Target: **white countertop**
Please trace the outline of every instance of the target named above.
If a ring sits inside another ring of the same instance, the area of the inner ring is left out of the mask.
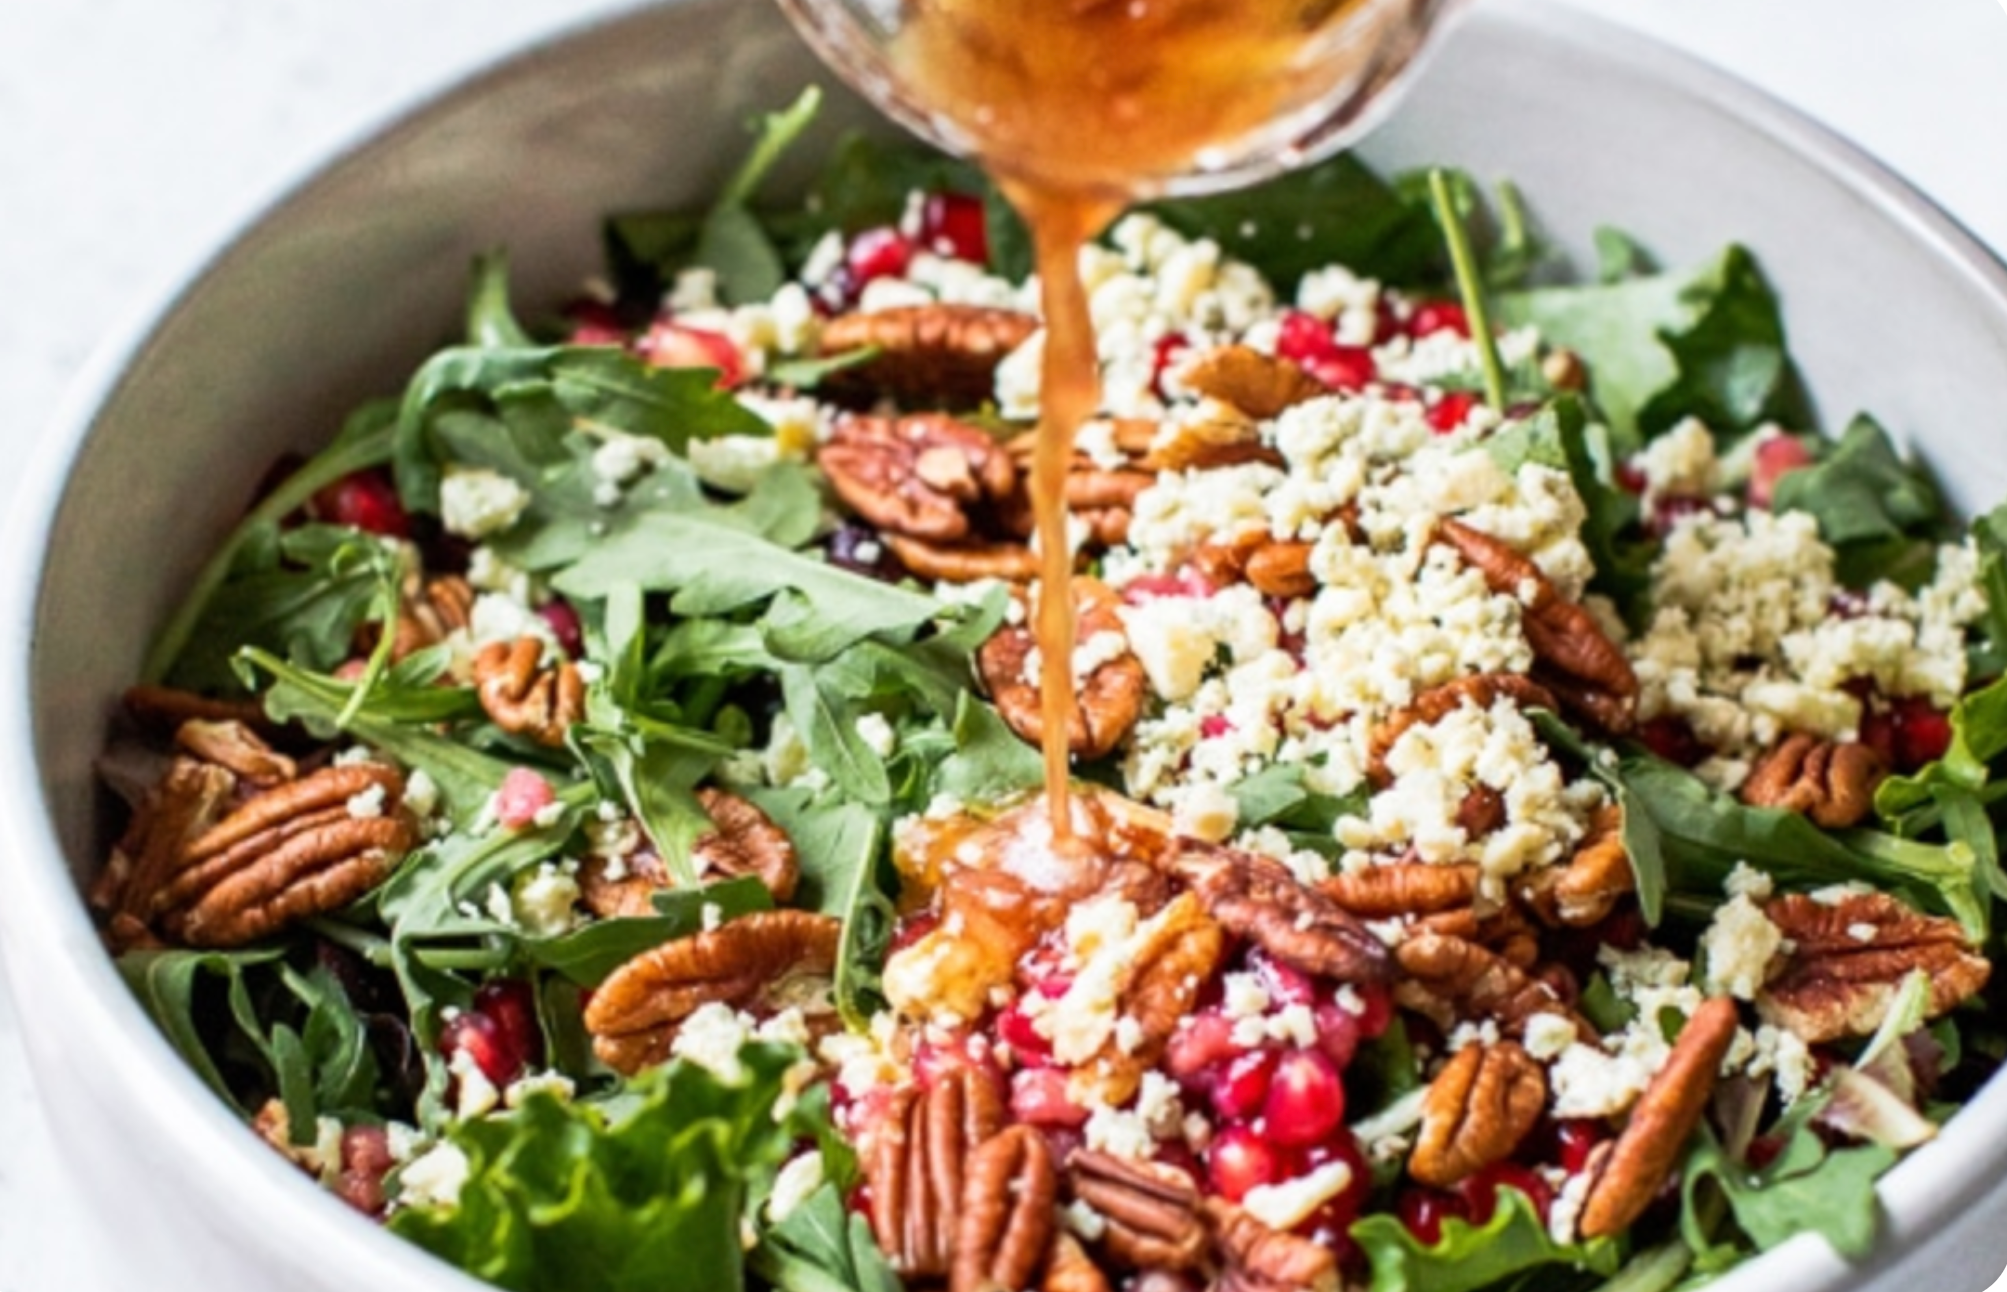
[[[420,92],[531,36],[617,6],[610,0],[173,0],[14,0],[0,9],[0,279],[8,307],[0,310],[0,459],[19,459],[99,335],[176,279],[181,268],[310,161]],[[1907,6],[1860,0],[1569,0],[1657,35],[1758,83],[1862,144],[2007,256],[2007,16],[1998,0],[1935,0]],[[41,1118],[5,994],[0,992],[0,1292],[92,1291],[136,1285],[142,1276],[121,1266],[114,1232],[87,1213],[60,1170],[60,1132]]]

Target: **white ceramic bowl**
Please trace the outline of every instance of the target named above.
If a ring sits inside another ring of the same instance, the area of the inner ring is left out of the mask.
[[[454,332],[469,256],[495,244],[511,248],[521,302],[551,303],[597,262],[597,217],[607,209],[699,200],[738,155],[750,116],[785,102],[817,69],[768,6],[747,0],[689,0],[629,13],[540,48],[416,110],[329,164],[219,250],[147,324],[100,354],[53,428],[6,547],[0,765],[10,808],[0,819],[0,940],[40,1088],[65,1154],[118,1239],[166,1288],[412,1291],[478,1286],[332,1202],[237,1124],[158,1035],[103,955],[77,891],[106,844],[91,769],[113,699],[136,671],[145,643],[276,454],[328,435],[352,400],[395,388],[417,359]],[[2007,459],[1987,437],[2007,369],[2007,273],[1940,213],[1855,151],[1755,92],[1644,40],[1535,0],[1486,0],[1444,49],[1408,104],[1364,151],[1383,166],[1437,161],[1519,181],[1552,236],[1578,250],[1600,222],[1631,230],[1671,263],[1703,257],[1731,238],[1752,246],[1783,293],[1794,350],[1829,425],[1865,408],[1923,448],[1965,508],[2007,498]],[[1719,1284],[1723,1292],[1916,1284],[1952,1292],[1984,1287],[2007,1261],[2007,1084],[1993,1083],[1944,1135],[1885,1180],[1886,1238],[1869,1265],[1854,1270],[1805,1237]],[[825,126],[865,119],[841,94]]]

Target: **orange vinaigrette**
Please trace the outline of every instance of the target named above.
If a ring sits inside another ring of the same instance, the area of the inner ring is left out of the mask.
[[[1281,128],[1340,80],[1359,73],[1398,24],[1383,8],[1377,20],[1356,22],[1371,0],[1082,0],[911,0],[891,56],[920,105],[953,124],[1032,229],[1046,331],[1032,494],[1041,567],[1037,616],[1045,788],[1055,845],[1071,838],[1068,735],[1074,719],[1072,559],[1063,494],[1076,429],[1100,410],[1099,368],[1092,321],[1078,266],[1080,250],[1129,202],[1165,178],[1207,165],[1207,150]]]

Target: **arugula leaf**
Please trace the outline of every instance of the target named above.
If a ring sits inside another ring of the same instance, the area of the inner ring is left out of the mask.
[[[1787,351],[1779,302],[1748,250],[1733,245],[1709,263],[1687,273],[1664,273],[1590,286],[1549,287],[1502,294],[1494,303],[1507,326],[1537,325],[1550,342],[1581,354],[1592,374],[1591,396],[1609,423],[1618,456],[1626,456],[1688,415],[1697,416],[1722,437],[1746,431],[1770,420],[1808,425],[1809,413]]]
[[[967,803],[994,803],[1043,783],[1043,765],[1040,753],[1009,728],[994,707],[965,691],[949,728],[954,749],[939,761],[933,780],[934,792]]]
[[[316,670],[331,670],[350,656],[357,628],[370,619],[384,619],[386,605],[394,607],[403,561],[395,544],[348,527],[312,524],[285,531],[249,535],[243,552],[247,560],[211,597],[167,679],[171,685],[202,691],[231,690],[236,680],[230,664],[235,651],[246,644],[262,647]]]
[[[1904,835],[1913,836],[1935,822],[1935,814],[1918,819],[1938,801],[1939,792],[1948,789],[1977,793],[1989,784],[1991,762],[2007,751],[2007,677],[1961,697],[1948,715],[1953,737],[1944,755],[1910,775],[1888,777],[1877,789],[1875,803],[1877,814]]]
[[[776,162],[810,124],[820,106],[820,89],[811,84],[783,111],[765,115],[757,125],[754,149],[725,184],[698,230],[693,262],[716,273],[720,296],[727,304],[744,304],[769,300],[785,281],[785,270],[778,250],[747,205]]]
[[[191,643],[212,602],[252,545],[270,543],[280,522],[304,506],[319,490],[353,473],[384,464],[391,459],[395,427],[395,406],[386,400],[365,404],[348,418],[335,440],[262,498],[240,522],[199,571],[188,593],[150,646],[140,669],[141,681],[154,684],[166,678]]]
[[[757,877],[747,876],[694,888],[670,889],[653,894],[654,916],[601,918],[554,937],[524,939],[524,950],[532,962],[555,971],[582,987],[597,987],[611,971],[638,953],[703,930],[708,907],[725,919],[773,908],[772,894]]]
[[[795,841],[803,872],[796,905],[842,919],[833,995],[846,1025],[862,1032],[882,1004],[881,971],[897,915],[890,895],[896,885],[885,874],[886,823],[879,815],[856,803],[833,803],[798,789],[747,790],[747,794]]]
[[[1862,587],[1884,578],[1912,588],[1929,578],[1934,566],[1935,545],[1947,536],[1947,513],[1938,490],[1921,463],[1903,461],[1885,430],[1865,414],[1854,419],[1833,449],[1813,465],[1784,473],[1774,485],[1773,511],[1801,510],[1816,517],[1822,537],[1836,550],[1836,575],[1847,586]]]
[[[256,1110],[243,1107],[216,1064],[196,1022],[196,994],[203,976],[222,979],[226,987],[231,1016],[242,1034],[261,1041],[259,1024],[245,982],[246,970],[278,961],[282,952],[275,948],[233,952],[184,950],[134,951],[122,956],[117,963],[120,974],[170,1042],[217,1095],[247,1116]]]
[[[1481,1227],[1452,1216],[1443,1223],[1440,1240],[1434,1245],[1422,1245],[1398,1218],[1390,1214],[1374,1214],[1354,1223],[1349,1233],[1371,1262],[1370,1292],[1471,1292],[1550,1265],[1602,1275],[1614,1274],[1621,1259],[1621,1249],[1614,1239],[1603,1238],[1584,1243],[1556,1244],[1531,1201],[1517,1189],[1500,1188],[1495,1214]]]
[[[1760,1251],[1766,1251],[1807,1230],[1822,1235],[1844,1258],[1859,1259],[1872,1247],[1879,1222],[1874,1182],[1897,1158],[1892,1150],[1873,1144],[1829,1150],[1812,1125],[1812,1118],[1824,1100],[1815,1097],[1796,1104],[1779,1130],[1785,1137],[1784,1147],[1768,1165],[1756,1171],[1728,1157],[1711,1129],[1704,1124],[1681,1172],[1686,1215],[1693,1215],[1701,1183],[1711,1180],[1723,1193],[1736,1223]]]
[[[773,1113],[798,1050],[756,1043],[741,1050],[742,1079],[729,1083],[702,1067],[679,1061],[635,1078],[627,1087],[634,1097],[618,1114],[537,1091],[509,1114],[457,1123],[447,1136],[471,1168],[456,1206],[403,1206],[388,1221],[393,1231],[499,1287],[522,1292],[558,1292],[572,1288],[584,1268],[609,1292],[719,1292],[746,1286],[740,1233],[752,1184],[786,1157],[796,1128]]]
[[[834,1183],[824,1185],[795,1207],[781,1223],[763,1229],[759,1243],[748,1257],[749,1265],[762,1279],[785,1292],[902,1292],[902,1284],[873,1237],[868,1219],[851,1211]]]
[[[1361,274],[1399,285],[1440,282],[1443,268],[1441,239],[1424,205],[1407,201],[1355,157],[1344,154],[1292,172],[1251,189],[1155,203],[1145,209],[1188,238],[1210,238],[1228,255],[1252,265],[1286,297],[1307,272],[1335,263],[1348,265]]]

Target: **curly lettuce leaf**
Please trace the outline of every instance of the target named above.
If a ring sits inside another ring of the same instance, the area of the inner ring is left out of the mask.
[[[1615,1240],[1604,1238],[1582,1243],[1556,1243],[1531,1201],[1517,1189],[1501,1188],[1495,1213],[1481,1227],[1453,1217],[1444,1222],[1437,1244],[1424,1246],[1395,1215],[1378,1214],[1356,1221],[1349,1232],[1371,1263],[1370,1292],[1473,1292],[1548,1267],[1607,1276],[1617,1271],[1622,1252]]]
[[[390,1229],[478,1277],[514,1292],[569,1292],[586,1269],[607,1292],[722,1292],[747,1286],[741,1232],[753,1187],[785,1157],[799,1128],[775,1115],[797,1050],[754,1043],[740,1052],[741,1078],[731,1082],[689,1062],[677,1062],[634,1079],[618,1112],[535,1092],[510,1114],[457,1123],[446,1138],[468,1158],[469,1174],[455,1205],[402,1207],[389,1220]]]

